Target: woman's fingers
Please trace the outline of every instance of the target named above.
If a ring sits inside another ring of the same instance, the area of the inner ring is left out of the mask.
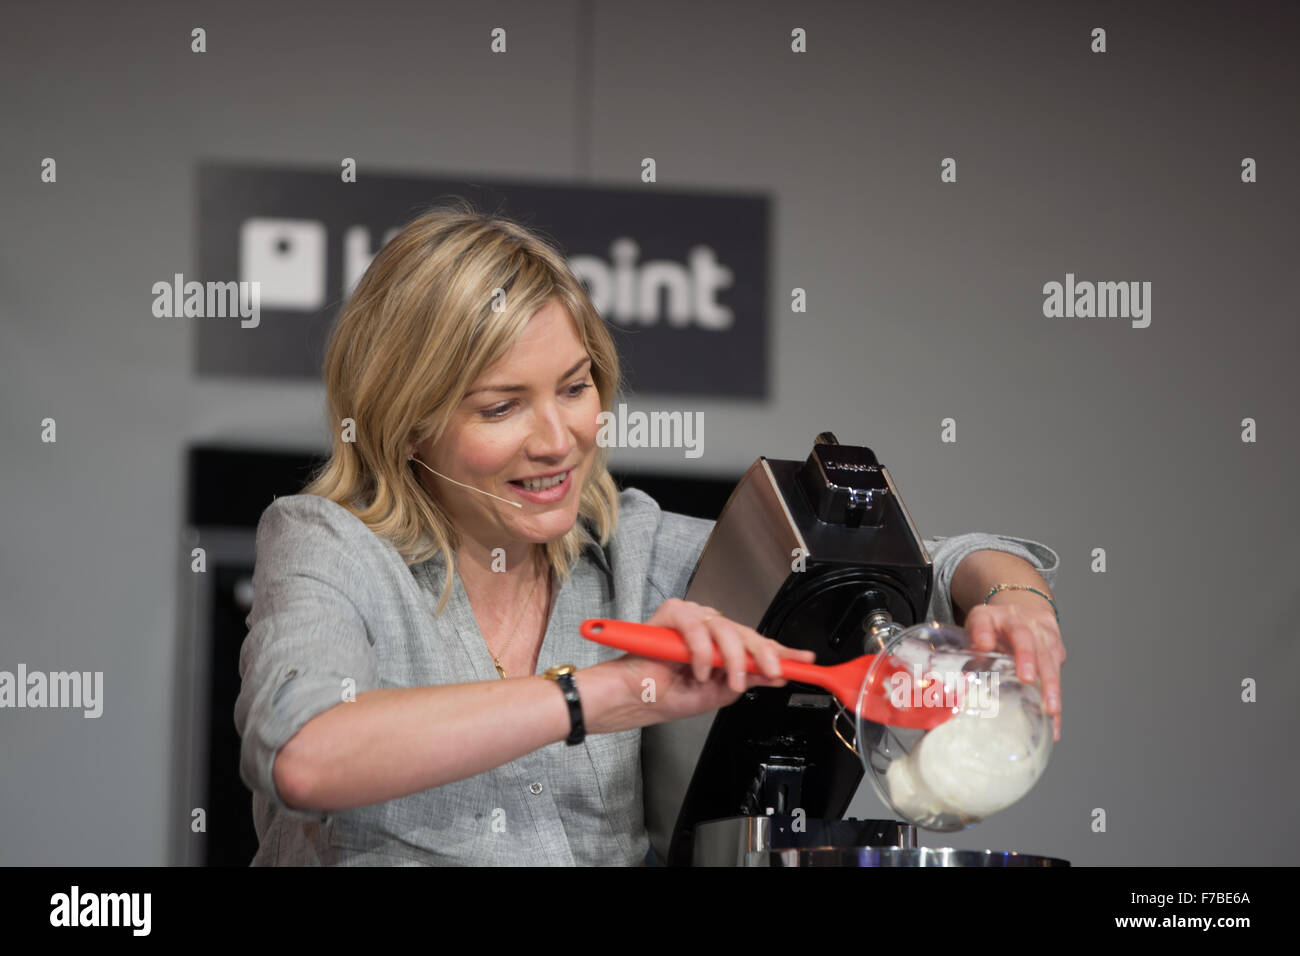
[[[1054,741],[1060,739],[1062,701],[1061,690],[1061,666],[1064,660],[1064,647],[1056,628],[1021,613],[1018,607],[1010,606],[1011,622],[1005,629],[1014,650],[1017,675],[1028,684],[1037,681],[1041,693],[1044,712],[1052,717]]]
[[[1063,644],[1058,636],[1049,626],[1035,622],[1035,630],[1039,639],[1040,688],[1043,695],[1044,711],[1053,718],[1053,741],[1059,741],[1061,724],[1061,696],[1060,663],[1063,656]]]
[[[741,626],[718,615],[708,621],[711,633],[722,655],[727,673],[729,686],[736,691],[743,691],[746,687],[746,647],[744,636],[741,632]]]
[[[779,646],[775,641],[764,637],[751,629],[741,627],[742,634],[746,648],[756,661],[762,674],[770,678],[780,678],[781,674]]]
[[[1013,649],[1017,675],[1026,683],[1032,683],[1038,678],[1038,653],[1040,644],[1034,631],[1030,628],[1028,620],[1020,613],[1018,607],[1010,606],[1011,619],[1004,629],[1004,633]]]
[[[814,652],[787,647],[770,638],[765,637],[752,629],[724,618],[719,618],[709,623],[721,625],[721,631],[729,637],[735,636],[739,643],[739,661],[738,666],[743,672],[745,652],[753,657],[762,676],[781,683],[766,686],[780,686],[784,681],[781,669],[782,658],[811,662],[816,659]],[[733,688],[740,685],[733,682]]]
[[[978,650],[993,650],[996,645],[997,635],[994,616],[988,605],[979,605],[971,610],[966,616],[965,625],[971,639],[972,646]]]
[[[781,675],[780,659],[785,658],[809,662],[815,661],[815,652],[787,647],[761,635],[755,630],[728,619],[715,609],[689,601],[676,600],[664,603],[664,623],[681,633],[691,653],[691,673],[697,681],[707,680],[715,665],[715,653],[720,656],[726,683],[733,691],[740,692],[752,686],[780,686],[785,683]],[[747,672],[747,655],[752,656],[763,680],[754,681]]]
[[[673,614],[673,625],[683,636],[692,653],[692,673],[697,681],[706,680],[713,669],[715,648],[721,656],[729,687],[738,692],[745,689],[745,650],[741,638],[735,631],[739,626],[721,616],[715,609],[692,602],[681,601]]]
[[[697,616],[690,616],[685,619],[677,621],[673,626],[681,633],[692,653],[691,662],[692,674],[697,681],[707,681],[712,670],[715,646],[710,629],[703,619]]]
[[[1047,613],[1038,617],[1014,604],[1002,606],[981,605],[971,610],[964,622],[975,648],[981,650],[999,649],[1000,642],[1011,650],[1014,657],[1016,674],[1024,683],[1038,683],[1044,712],[1052,717],[1054,741],[1060,738],[1062,700],[1061,689],[1061,671],[1066,658],[1066,651],[1058,629]]]
[[[816,656],[815,652],[811,650],[799,649],[787,646],[774,641],[773,643],[779,658],[793,659],[810,663],[815,662]]]
[[[1034,625],[1038,636],[1039,650],[1038,659],[1045,710],[1050,714],[1059,714],[1061,699],[1060,670],[1051,638],[1040,625]]]

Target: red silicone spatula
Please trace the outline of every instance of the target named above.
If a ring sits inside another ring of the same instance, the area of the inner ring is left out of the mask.
[[[588,619],[581,624],[580,632],[586,639],[648,658],[689,663],[693,654],[680,632],[670,628],[613,619]],[[829,691],[852,712],[856,711],[862,686],[877,655],[865,655],[837,665],[823,666],[780,658],[782,675],[787,679],[820,687]],[[955,709],[923,706],[895,706],[891,698],[891,675],[907,668],[885,665],[877,673],[874,685],[862,699],[864,720],[911,729],[929,730],[951,717]],[[746,672],[758,674],[763,673],[752,655],[746,654]],[[714,647],[713,666],[720,669],[725,666],[720,650]]]

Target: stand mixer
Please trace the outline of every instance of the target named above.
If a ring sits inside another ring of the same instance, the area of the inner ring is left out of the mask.
[[[645,808],[652,845],[667,865],[1066,866],[1065,860],[996,851],[933,850],[916,847],[916,827],[906,821],[842,819],[865,773],[854,744],[854,719],[826,690],[792,682],[781,688],[752,688],[733,704],[714,713],[644,728],[642,751]],[[747,471],[728,500],[697,563],[685,596],[788,646],[815,651],[818,664],[832,665],[882,651],[896,635],[925,618],[933,586],[932,561],[889,475],[869,447],[841,445],[831,433],[822,432],[805,462],[760,457]]]

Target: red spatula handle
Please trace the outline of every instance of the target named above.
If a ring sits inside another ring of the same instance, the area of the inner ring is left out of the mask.
[[[682,635],[674,629],[646,624],[610,619],[588,619],[580,624],[580,634],[589,640],[652,659],[686,662],[692,661],[693,654]],[[724,663],[720,651],[714,646],[713,667],[723,667]],[[746,664],[756,664],[748,654]]]
[[[589,640],[645,657],[662,660],[690,662],[694,655],[682,634],[675,629],[626,621],[609,619],[589,619],[580,624],[580,633]],[[824,682],[824,669],[808,663],[786,659],[779,660],[784,678],[821,686]],[[751,654],[745,653],[745,670],[750,673],[763,674],[759,664]],[[726,665],[719,649],[715,646],[713,650],[712,667],[723,669]]]

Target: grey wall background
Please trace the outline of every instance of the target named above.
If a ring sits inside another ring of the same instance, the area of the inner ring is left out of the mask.
[[[182,532],[182,450],[193,439],[307,449],[325,445],[321,387],[193,380],[193,320],[152,317],[150,284],[195,269],[194,168],[199,158],[333,167],[347,155],[367,169],[635,184],[642,156],[655,156],[661,185],[769,190],[775,198],[774,399],[767,405],[704,404],[706,457],[689,462],[659,449],[620,452],[619,465],[737,472],[759,455],[801,457],[822,428],[878,451],[925,535],[982,530],[1037,538],[1060,551],[1059,597],[1066,648],[1063,735],[1043,781],[1020,805],[961,835],[927,835],[925,844],[1044,852],[1084,864],[1289,864],[1300,846],[1296,815],[1296,600],[1296,323],[1296,14],[1293,4],[633,3],[226,3],[214,4],[8,3],[0,38],[4,138],[0,146],[0,421],[4,422],[0,669],[104,670],[106,705],[99,721],[58,710],[0,711],[0,863],[155,865],[179,859],[190,807],[176,805],[174,672],[188,632],[177,580],[189,563]],[[1152,324],[1043,318],[1041,286],[1069,272],[1081,279],[1151,281]],[[489,30],[507,27],[509,54],[489,55]],[[884,807],[864,788],[852,812],[879,816]],[[189,53],[189,30],[207,28],[209,53]],[[788,312],[793,286],[808,289],[809,313]],[[789,53],[793,27],[808,30],[808,54]],[[43,157],[58,160],[58,184],[39,182]],[[1089,53],[1091,29],[1107,29],[1108,53]],[[957,159],[958,183],[939,183],[939,162]],[[1240,161],[1257,159],[1259,183],[1240,183]],[[940,442],[940,420],[956,417],[958,442]],[[40,442],[42,418],[58,420],[58,443]],[[1258,680],[1258,703],[1239,701],[1244,677]],[[1242,418],[1258,421],[1258,443],[1240,441]],[[1093,548],[1106,549],[1107,573],[1089,571]],[[1106,833],[1089,829],[1096,807],[1107,810]]]

